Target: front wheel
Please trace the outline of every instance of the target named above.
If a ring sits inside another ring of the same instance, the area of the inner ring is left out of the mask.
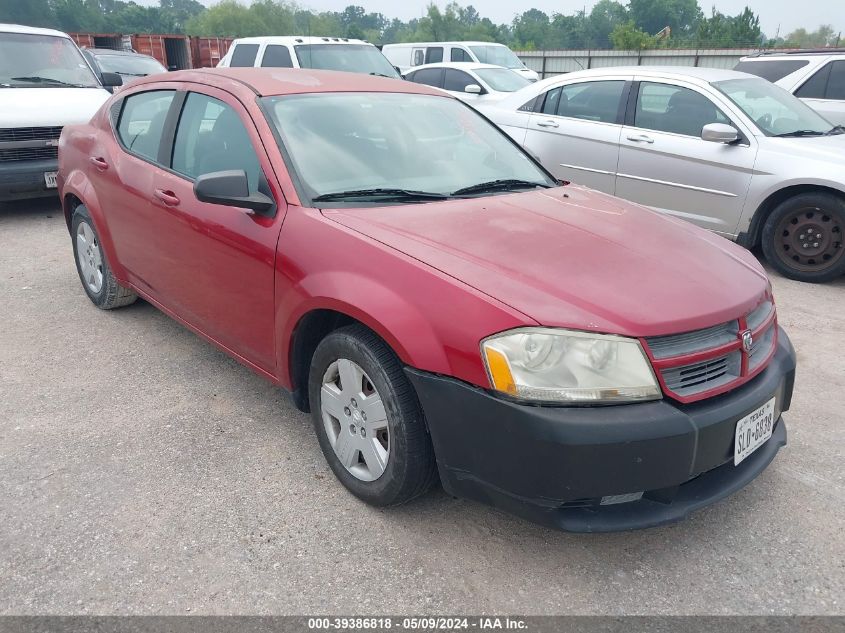
[[[332,332],[319,344],[313,356],[309,378],[309,396],[314,427],[323,453],[334,473],[347,489],[362,500],[377,506],[399,505],[426,492],[436,480],[435,460],[423,413],[415,393],[394,353],[379,337],[363,326],[353,325]]]
[[[767,219],[763,229],[762,246],[765,255],[770,264],[786,277],[797,280],[818,283],[830,281],[845,273],[845,199],[833,194],[819,192],[800,194],[779,204]]]

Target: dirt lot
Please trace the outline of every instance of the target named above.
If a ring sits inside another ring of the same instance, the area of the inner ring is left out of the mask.
[[[845,279],[827,286],[804,285],[772,275],[782,323],[791,336],[800,358],[795,398],[787,418],[789,444],[760,478],[731,498],[674,526],[626,534],[574,535],[550,531],[477,504],[449,498],[440,489],[405,507],[382,511],[362,505],[342,488],[325,465],[307,417],[293,409],[286,396],[144,302],[109,314],[96,310],[86,298],[73,267],[70,240],[56,203],[25,203],[0,208],[0,613],[380,613],[489,612],[534,614],[711,613],[845,613],[845,488],[843,400],[845,389]]]

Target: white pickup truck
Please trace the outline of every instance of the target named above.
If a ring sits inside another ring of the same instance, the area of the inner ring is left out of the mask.
[[[75,43],[67,34],[58,31],[17,25],[0,24],[0,202],[55,195],[58,139],[64,125],[87,122],[109,95],[102,85],[121,85],[121,77],[104,72],[103,83],[97,78]]]

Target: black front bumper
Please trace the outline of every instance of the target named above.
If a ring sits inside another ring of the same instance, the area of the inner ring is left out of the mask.
[[[44,176],[45,172],[56,172],[58,168],[57,158],[40,160],[0,162],[0,202],[33,198],[48,197],[58,195],[56,188],[47,188]]]
[[[570,531],[591,532],[637,529],[678,521],[691,512],[727,496],[746,485],[768,466],[786,441],[786,429],[780,414],[789,408],[794,384],[795,354],[786,334],[780,329],[778,350],[767,368],[747,384],[724,395],[685,405],[669,400],[614,406],[578,407],[538,407],[511,402],[460,381],[408,368],[407,372],[423,406],[436,453],[441,480],[448,493],[492,504],[536,522]],[[739,464],[733,465],[735,427],[737,421],[772,398],[776,397],[775,424],[772,438]],[[600,506],[601,498],[643,492],[641,500]]]

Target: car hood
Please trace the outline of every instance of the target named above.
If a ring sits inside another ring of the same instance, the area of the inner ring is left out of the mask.
[[[797,158],[834,162],[839,170],[842,162],[842,158],[845,153],[845,133],[829,136],[793,138],[766,138],[765,150],[789,156],[789,160],[793,161]]]
[[[637,336],[683,332],[726,322],[752,309],[767,291],[769,282],[759,263],[747,251],[722,238],[691,225],[619,199],[574,185],[540,191],[412,205],[322,210],[326,218],[387,245],[445,273],[506,304],[541,324]]]
[[[111,95],[102,88],[86,88],[40,87],[38,88],[0,88],[0,128],[33,127],[58,127],[72,124],[87,123],[98,109]]]

